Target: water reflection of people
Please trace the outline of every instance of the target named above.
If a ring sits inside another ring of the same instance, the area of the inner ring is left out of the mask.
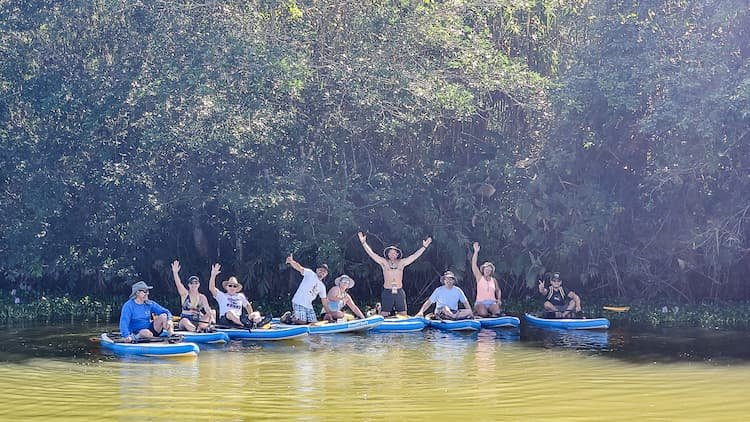
[[[133,342],[140,338],[151,338],[161,335],[165,329],[172,336],[173,330],[172,316],[171,312],[154,301],[149,300],[149,290],[153,288],[141,280],[131,286],[131,294],[129,300],[125,302],[122,308],[119,326],[121,335],[123,340]]]
[[[134,356],[120,356],[117,361],[109,364],[114,368],[119,368],[118,372],[113,372],[108,369],[108,375],[119,383],[119,394],[113,399],[107,394],[97,393],[97,398],[104,404],[98,417],[103,420],[151,420],[157,412],[164,410],[165,403],[175,403],[185,399],[186,392],[195,393],[202,387],[199,359],[162,359],[150,357]],[[114,413],[109,405],[110,400],[119,400],[119,410]],[[208,401],[214,401],[203,394],[213,394],[210,390],[206,393],[202,393],[201,397]],[[175,388],[171,380],[179,380],[179,388]],[[217,393],[216,400],[225,399]],[[87,386],[88,379],[81,383]]]
[[[541,294],[546,295],[546,300],[543,306],[546,313],[555,318],[568,318],[575,317],[576,313],[581,311],[581,300],[579,296],[571,290],[566,293],[562,285],[562,281],[559,273],[552,273],[550,279],[550,285],[549,289],[545,287],[545,282],[540,279],[538,287]]]

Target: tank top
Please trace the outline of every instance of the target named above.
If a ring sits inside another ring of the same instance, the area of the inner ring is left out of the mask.
[[[488,300],[496,300],[496,285],[493,277],[488,280],[483,276],[477,281],[476,296],[476,302]]]

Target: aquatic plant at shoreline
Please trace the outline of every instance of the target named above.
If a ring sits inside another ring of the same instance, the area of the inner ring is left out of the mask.
[[[49,298],[45,297],[26,303],[18,304],[4,300],[0,302],[0,321],[15,320],[35,320],[58,321],[67,319],[85,321],[109,321],[113,314],[113,303],[85,296],[75,300],[69,296],[61,296]]]

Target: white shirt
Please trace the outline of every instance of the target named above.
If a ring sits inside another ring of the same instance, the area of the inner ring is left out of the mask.
[[[217,293],[215,297],[219,305],[219,317],[224,316],[227,312],[231,312],[239,316],[242,314],[242,308],[249,304],[249,303],[246,297],[243,293],[237,293],[230,295],[222,291],[217,289]]]
[[[303,272],[303,278],[292,300],[292,303],[311,309],[313,308],[312,303],[316,296],[322,299],[326,298],[326,286],[321,282],[316,273],[306,267]]]

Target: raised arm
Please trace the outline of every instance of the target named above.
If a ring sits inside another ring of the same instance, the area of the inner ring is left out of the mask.
[[[478,242],[473,242],[473,254],[471,260],[471,265],[472,271],[477,282],[481,279],[482,275],[480,270],[478,266],[478,253],[480,249],[480,246]]]
[[[358,232],[358,236],[361,244],[366,253],[377,263],[384,267],[387,263],[387,260],[384,258],[376,254],[369,245],[366,240],[366,235],[362,232]]]
[[[216,278],[217,276],[220,272],[221,265],[217,263],[214,263],[211,268],[211,272],[209,282],[209,290],[214,297],[216,297],[218,292],[217,288],[216,287]]]
[[[304,272],[305,268],[300,264],[296,261],[293,258],[292,254],[290,254],[286,259],[286,263],[289,265],[301,274],[304,275]]]
[[[408,266],[421,256],[432,241],[432,237],[428,237],[423,241],[423,245],[416,252],[409,256],[401,260],[402,266]]]
[[[182,299],[183,298],[188,295],[188,290],[184,286],[180,279],[179,272],[181,268],[178,260],[176,260],[172,263],[171,267],[174,281],[177,288],[178,293]]]

